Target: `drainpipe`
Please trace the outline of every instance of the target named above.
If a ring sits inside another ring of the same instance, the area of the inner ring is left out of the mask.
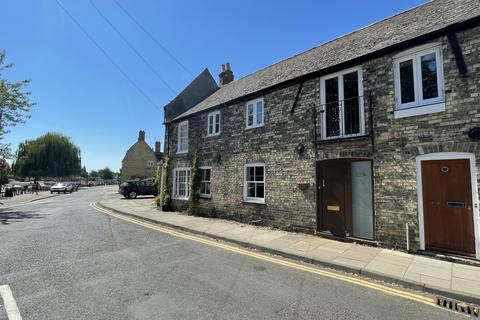
[[[410,252],[410,248],[409,235],[409,224],[407,223],[405,224],[406,234],[406,246],[407,252]]]

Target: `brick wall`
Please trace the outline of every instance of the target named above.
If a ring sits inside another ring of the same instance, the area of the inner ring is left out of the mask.
[[[315,181],[315,164],[317,160],[343,158],[364,158],[373,160],[374,186],[375,239],[384,246],[405,249],[405,222],[411,225],[411,244],[414,250],[419,247],[419,240],[415,157],[420,154],[455,151],[476,153],[477,162],[480,157],[476,142],[471,142],[466,135],[466,130],[480,123],[480,27],[456,33],[469,71],[467,78],[460,76],[446,36],[432,41],[442,43],[446,96],[446,111],[427,115],[394,119],[394,91],[393,59],[394,53],[363,63],[364,94],[371,91],[373,96],[374,145],[371,139],[314,144],[312,114],[314,106],[318,107],[320,99],[319,77],[305,82],[294,112],[290,113],[299,85],[295,84],[264,95],[264,128],[245,129],[245,101],[221,108],[221,132],[219,136],[207,137],[207,115],[214,110],[189,116],[189,154],[176,154],[178,123],[173,123],[169,132],[172,158],[172,175],[175,167],[190,166],[191,156],[196,149],[199,153],[201,164],[212,167],[212,199],[202,199],[200,206],[202,213],[209,216],[224,217],[246,222],[253,222],[289,230],[313,231],[316,227],[316,198],[314,185],[299,187],[296,181]],[[263,162],[266,166],[266,200],[264,205],[242,202],[243,194],[244,165],[252,162]],[[173,200],[174,209],[183,210],[187,201]],[[300,155],[294,149],[301,142],[306,148],[304,153]],[[366,121],[368,134],[370,120],[367,112]]]

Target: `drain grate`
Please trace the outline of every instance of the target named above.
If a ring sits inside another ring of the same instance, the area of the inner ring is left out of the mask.
[[[467,315],[468,315],[475,318],[480,318],[480,307],[478,306],[459,301],[448,298],[437,296],[437,305],[444,308]]]

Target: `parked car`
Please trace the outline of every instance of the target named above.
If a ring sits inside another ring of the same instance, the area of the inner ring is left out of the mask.
[[[138,181],[126,181],[119,185],[119,193],[123,195],[127,199],[131,198],[135,198],[139,195],[151,195],[156,196],[158,193],[158,189],[156,183],[152,180],[140,180]]]
[[[68,183],[68,185],[71,185],[72,189],[73,192],[78,191],[78,184],[71,182],[73,183]]]
[[[60,194],[61,193],[68,193],[66,192],[72,193],[73,188],[71,184],[61,183],[57,183],[50,188],[50,192],[52,193],[56,192]]]

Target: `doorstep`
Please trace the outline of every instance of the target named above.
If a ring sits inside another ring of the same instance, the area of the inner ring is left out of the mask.
[[[326,267],[366,276],[375,279],[398,284],[418,290],[422,290],[432,293],[480,305],[480,267],[466,265],[449,261],[444,261],[421,255],[416,255],[398,251],[363,245],[353,242],[342,242],[313,235],[276,230],[221,219],[189,216],[175,212],[162,212],[155,208],[151,200],[133,201],[125,201],[118,199],[100,201],[97,205],[114,212],[173,228],[218,239],[261,251]]]

